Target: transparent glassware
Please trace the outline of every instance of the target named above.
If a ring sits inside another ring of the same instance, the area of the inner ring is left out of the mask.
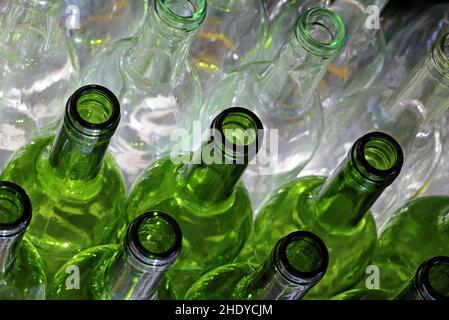
[[[154,161],[168,155],[171,143],[170,138],[174,131],[183,129],[189,131],[193,126],[193,122],[198,120],[201,106],[201,87],[198,75],[189,59],[189,51],[196,32],[206,17],[206,0],[155,0],[144,24],[137,37],[124,39],[113,44],[94,58],[87,68],[83,83],[96,83],[106,86],[118,95],[122,108],[122,121],[111,144],[111,152],[117,160],[129,187],[138,174]]]
[[[251,202],[247,191],[240,179],[252,158],[256,156],[263,138],[263,127],[258,117],[245,108],[229,108],[221,113],[215,118],[205,135],[202,146],[193,153],[177,154],[157,161],[141,174],[133,186],[128,197],[127,210],[128,220],[132,220],[142,212],[150,210],[160,210],[170,213],[179,223],[183,233],[183,249],[179,257],[168,273],[179,297],[183,298],[186,292],[194,282],[207,272],[222,265],[232,262],[243,246],[250,232],[253,218]]]
[[[36,249],[26,237],[24,237],[28,226],[32,218],[32,211],[30,199],[25,191],[19,186],[13,183],[6,181],[0,181],[0,300],[44,300],[46,297],[46,277],[41,259]]]
[[[57,273],[49,291],[49,299],[78,300],[140,300],[175,299],[176,295],[169,283],[164,277],[167,270],[178,256],[181,250],[182,233],[176,221],[167,214],[160,212],[152,211],[139,216],[129,225],[126,235],[121,244],[97,246],[81,252],[68,261]],[[72,275],[66,270],[73,270],[74,266],[80,270],[79,286],[77,290],[67,286],[67,279]]]
[[[295,0],[293,1],[280,1],[277,6],[273,8],[269,14],[271,24],[268,36],[259,42],[258,60],[269,60],[274,57],[288,38],[290,31],[293,27],[298,16],[310,8],[321,7],[334,11],[341,17],[345,26],[347,36],[344,47],[328,67],[328,71],[324,76],[318,88],[325,108],[362,89],[367,88],[373,83],[383,66],[385,43],[382,30],[374,28],[367,19],[368,15],[372,11],[370,6],[375,5],[381,11],[388,1],[383,0],[337,0],[333,1],[317,0],[309,0],[305,1]]]
[[[222,266],[206,274],[191,287],[186,295],[186,300],[296,300],[300,299],[321,280],[327,270],[329,255],[325,244],[319,237],[312,233],[304,231],[296,231],[280,239],[265,262],[259,266],[246,263],[233,264]]]
[[[14,155],[1,175],[2,179],[17,183],[27,190],[33,205],[33,219],[28,229],[27,236],[37,248],[43,260],[48,278],[53,279],[53,275],[67,260],[80,251],[96,245],[115,243],[127,226],[125,214],[126,201],[124,180],[114,160],[107,152],[108,145],[120,119],[120,106],[115,96],[108,89],[95,85],[91,85],[78,89],[67,102],[65,115],[58,134],[45,135],[34,138]]]
[[[2,19],[0,34],[0,72],[2,76],[0,83],[0,157],[0,171],[12,154],[22,146],[33,136],[47,130],[52,129],[56,121],[63,111],[62,107],[70,94],[74,90],[78,80],[78,64],[75,51],[61,28],[57,25],[63,0],[50,0],[46,1],[30,0],[10,0]]]
[[[192,47],[190,53],[202,81],[202,88],[206,97],[224,72],[240,65],[242,61],[251,62],[244,59],[256,45],[258,39],[266,37],[266,14],[265,9],[261,0],[208,0],[208,12],[205,22],[197,33]]]
[[[305,295],[304,299],[328,299],[341,292],[352,288],[363,276],[368,265],[377,240],[376,225],[369,210],[383,192],[397,177],[400,173],[403,162],[403,155],[401,147],[392,137],[380,132],[372,132],[357,140],[331,177],[316,176],[302,177],[277,189],[259,211],[249,238],[236,261],[262,263],[267,256],[269,248],[283,235],[296,230],[307,230],[316,234],[325,242],[329,252],[329,267],[322,280]]]
[[[77,51],[78,58],[82,69],[86,66],[95,55],[112,43],[116,41],[136,34],[144,22],[150,1],[148,0],[65,0],[60,23],[65,30]]]
[[[316,89],[328,65],[342,47],[345,36],[344,26],[338,15],[326,9],[312,9],[300,17],[288,40],[273,61],[248,64],[236,69],[223,77],[219,85],[202,109],[201,117],[203,126],[224,109],[235,106],[248,108],[257,114],[262,121],[266,130],[264,145],[255,160],[250,165],[244,176],[244,180],[250,193],[253,205],[256,210],[264,198],[273,190],[284,183],[296,177],[312,157],[321,140],[324,116],[319,96]]]
[[[319,150],[300,175],[319,174],[327,176],[335,165],[335,159],[342,159],[345,155],[353,140],[358,136],[373,130],[379,130],[394,136],[400,143],[404,150],[405,156],[405,161],[401,176],[382,196],[372,209],[380,233],[387,223],[393,212],[409,199],[423,191],[433,174],[441,158],[442,150],[440,119],[448,107],[447,101],[449,97],[449,53],[447,43],[449,43],[449,33],[439,38],[432,49],[407,77],[395,91],[384,87],[374,87],[352,96],[335,105],[330,112],[326,114],[324,137]],[[328,150],[332,150],[332,157],[329,157]]]

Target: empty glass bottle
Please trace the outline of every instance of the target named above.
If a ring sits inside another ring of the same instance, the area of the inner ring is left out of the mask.
[[[186,295],[186,299],[202,300],[207,299],[230,300],[294,300],[299,299],[321,280],[326,271],[328,264],[328,252],[326,246],[322,240],[312,233],[303,231],[296,231],[280,239],[263,265],[259,267],[249,264],[242,263],[232,264],[220,267],[206,274],[192,286]]]
[[[10,0],[2,19],[0,33],[0,73],[2,77],[0,84],[0,156],[0,171],[5,165],[12,153],[21,147],[30,137],[52,125],[62,113],[62,107],[78,81],[78,64],[74,50],[63,31],[58,25],[59,17],[63,0],[50,0],[46,1],[32,0]]]
[[[129,186],[137,175],[154,161],[169,154],[170,135],[178,129],[191,129],[193,122],[198,120],[201,103],[201,94],[199,78],[189,59],[189,51],[193,40],[206,15],[206,0],[155,0],[146,20],[137,37],[125,39],[117,42],[94,58],[89,67],[83,82],[105,85],[118,95],[122,108],[122,119],[121,124],[111,144],[111,151],[117,160]]]
[[[333,298],[335,300],[384,300],[388,299],[399,300],[449,300],[449,257],[442,256],[438,256],[429,259],[420,265],[412,279],[408,281],[398,290],[393,295],[386,290],[373,290],[355,289],[341,294]]]
[[[149,0],[65,0],[65,3],[61,18],[61,23],[66,29],[67,33],[71,39],[73,44],[76,49],[81,67],[86,66],[94,55],[112,43],[123,38],[135,35],[142,25],[145,19],[148,10]]]
[[[116,164],[110,155],[106,155],[109,142],[120,120],[120,106],[115,96],[107,89],[93,84],[77,90],[67,102],[65,116],[58,134],[39,137],[31,141],[14,155],[2,174],[2,179],[15,182],[26,188],[33,205],[33,220],[30,225],[27,235],[39,251],[46,267],[47,275],[53,275],[60,266],[78,252],[93,246],[112,242],[117,233],[126,227],[125,210],[125,190],[123,178]]]
[[[41,259],[37,251],[34,247],[24,236],[32,217],[32,211],[30,199],[24,190],[19,186],[13,183],[5,181],[0,181],[0,300],[38,300],[45,299],[46,295],[46,278]]]
[[[261,121],[249,110],[241,108],[229,108],[216,117],[211,126],[211,133],[207,135],[201,148],[194,153],[180,156],[174,155],[156,162],[145,171],[137,180],[130,193],[127,206],[128,219],[132,219],[142,212],[149,210],[160,210],[171,213],[181,226],[184,246],[182,253],[168,273],[172,278],[177,293],[182,298],[193,282],[209,270],[231,262],[241,249],[249,234],[252,222],[252,209],[249,196],[240,178],[251,160],[256,154],[262,142],[263,133]]]
[[[80,300],[146,300],[162,298],[167,299],[175,299],[175,294],[171,289],[168,281],[164,281],[164,274],[175,260],[181,250],[182,233],[175,220],[165,213],[153,211],[141,215],[130,224],[122,244],[118,245],[106,245],[94,247],[81,252],[68,261],[57,273],[49,291],[49,299]],[[80,279],[71,280],[76,272]]]
[[[330,257],[328,270],[323,278],[305,297],[310,298],[329,298],[340,292],[349,288],[360,280],[369,261],[377,239],[376,227],[369,209],[387,186],[391,184],[399,174],[403,161],[403,154],[400,146],[393,138],[385,134],[374,132],[361,137],[353,146],[345,159],[330,178],[315,176],[301,178],[280,188],[262,208],[256,218],[251,235],[237,261],[263,262],[267,255],[267,249],[271,247],[280,236],[294,230],[303,229],[312,231],[322,238],[329,250]]]
[[[296,176],[309,161],[317,148],[322,136],[323,116],[321,104],[316,88],[331,61],[342,47],[345,37],[344,27],[338,15],[326,9],[312,9],[300,17],[288,40],[272,62],[259,62],[242,66],[224,77],[202,110],[202,124],[208,123],[216,114],[230,106],[241,106],[249,108],[259,116],[267,130],[266,142],[257,163],[251,165],[245,175],[245,182],[249,189],[254,207],[257,208],[267,194],[274,189]]]

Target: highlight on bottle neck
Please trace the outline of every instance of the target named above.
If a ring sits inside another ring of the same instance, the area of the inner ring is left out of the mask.
[[[193,31],[199,28],[206,17],[207,9],[207,0],[154,0],[154,12],[160,19],[170,27],[188,32]]]
[[[327,247],[321,239],[313,233],[305,231],[296,231],[281,239],[277,244],[274,251],[274,259],[277,270],[290,282],[302,286],[306,286],[310,289],[314,285],[319,282],[326,272],[329,260]]]
[[[430,61],[432,62],[431,71],[436,72],[436,76],[442,80],[447,84],[449,84],[449,33],[446,33],[439,38],[436,42],[433,49],[430,53]]]
[[[132,222],[127,231],[126,244],[128,250],[137,261],[145,266],[166,268],[173,263],[181,251],[182,233],[178,223],[172,217],[165,213],[157,211],[151,211],[141,215]]]
[[[417,291],[420,296],[423,300],[449,300],[449,257],[443,256],[437,256],[439,257],[434,257],[426,261],[419,267],[414,280]]]
[[[368,183],[377,185],[381,187],[386,187],[393,183],[400,173],[404,161],[404,157],[402,149],[398,142],[392,136],[379,132],[372,132],[362,137],[355,143],[350,152],[350,156],[349,160],[354,170],[352,172],[355,179],[364,183]]]
[[[26,5],[26,6],[38,9],[42,9],[53,8],[58,6],[62,6],[62,5],[64,2],[64,0],[19,0],[22,4]]]
[[[14,183],[6,181],[0,181],[0,239],[14,237],[16,237],[24,233],[31,220],[32,212],[30,199],[25,191],[18,185]]]
[[[297,46],[304,49],[309,53],[324,59],[330,59],[336,56],[344,44],[346,35],[345,34],[345,27],[340,17],[331,10],[319,8],[315,8],[309,10],[298,18],[295,29],[295,39],[297,42]]]

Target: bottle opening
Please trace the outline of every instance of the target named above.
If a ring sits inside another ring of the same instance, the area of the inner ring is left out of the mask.
[[[24,231],[28,225],[31,219],[31,204],[28,196],[24,190],[19,186],[13,183],[4,181],[0,181],[0,236],[14,236]]]
[[[319,55],[325,57],[333,57],[342,47],[345,40],[345,30],[344,25],[340,17],[332,11],[326,9],[316,8],[308,11],[299,18],[296,29],[296,36],[303,47],[312,54]]]
[[[449,300],[449,257],[445,257],[435,257],[426,261],[421,265],[417,274],[418,278],[418,285],[420,293],[424,296],[424,299],[431,300]],[[419,283],[423,283],[420,287]]]
[[[397,141],[392,137],[386,134],[378,132],[374,132],[366,135],[359,139],[355,144],[352,150],[352,159],[354,166],[363,177],[373,182],[379,182],[387,185],[392,183],[396,177],[400,174],[403,162],[403,152],[401,147]]]
[[[434,63],[438,71],[445,79],[449,79],[449,33],[446,33],[437,40],[431,55]]]
[[[291,281],[301,284],[308,283],[316,283],[323,277],[327,269],[329,256],[326,245],[324,243],[319,237],[312,233],[303,231],[299,231],[290,234],[282,239],[278,244],[278,249],[279,261],[278,265],[282,274]]]
[[[156,12],[160,18],[171,26],[178,29],[182,29],[189,31],[199,28],[206,16],[207,8],[207,4],[206,0],[155,0],[155,8]]]
[[[95,89],[88,92],[86,92],[81,96],[77,102],[77,111],[81,117],[85,121],[96,125],[103,124],[110,120],[112,116],[113,112],[113,105],[109,98],[100,91]]]
[[[152,211],[142,215],[132,223],[128,233],[130,238],[131,250],[138,259],[147,264],[156,265],[164,265],[173,261],[177,256],[181,250],[182,234],[179,226],[173,218],[163,212]]]

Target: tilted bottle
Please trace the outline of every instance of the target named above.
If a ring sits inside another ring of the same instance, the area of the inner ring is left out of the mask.
[[[10,156],[28,141],[33,135],[51,128],[63,111],[62,106],[76,86],[78,79],[78,64],[75,52],[62,29],[58,27],[59,17],[63,0],[10,0],[2,18],[0,34],[0,73],[2,77],[0,84],[1,95],[0,100],[0,171],[4,167]]]
[[[422,263],[416,271],[415,275],[393,294],[386,290],[377,289],[373,290],[363,289],[355,289],[341,294],[333,298],[335,300],[385,300],[389,299],[398,300],[449,300],[449,257],[445,256],[438,256],[429,259]]]
[[[94,55],[112,43],[123,38],[135,35],[144,22],[150,1],[146,0],[105,0],[101,1],[93,0],[66,0],[61,17],[61,25],[65,26],[68,35],[77,51],[78,58],[82,69],[88,64]]]
[[[37,251],[27,238],[23,238],[32,217],[32,209],[30,199],[24,190],[19,186],[13,183],[6,181],[0,181],[0,300],[41,300],[46,298],[46,277],[41,259]]]
[[[324,137],[320,149],[301,174],[320,174],[327,175],[332,169],[334,161],[329,159],[327,150],[332,150],[333,155],[338,159],[343,158],[349,146],[355,137],[374,130],[379,130],[389,134],[399,141],[406,155],[406,159],[401,176],[382,196],[372,209],[379,229],[384,229],[392,213],[409,199],[421,192],[431,177],[441,157],[441,136],[439,120],[449,106],[447,102],[449,95],[449,34],[445,34],[437,40],[433,48],[393,93],[388,90],[378,90],[374,87],[370,89],[343,101],[334,108],[325,127]]]
[[[219,112],[230,106],[247,106],[260,117],[269,136],[261,153],[263,155],[257,163],[250,166],[244,178],[250,192],[254,207],[257,208],[267,194],[289,180],[294,179],[311,158],[320,142],[323,128],[323,114],[320,100],[316,89],[328,65],[342,47],[345,37],[344,27],[338,15],[326,9],[311,9],[299,18],[287,41],[273,61],[269,62],[259,62],[245,65],[224,76],[214,93],[202,109],[202,124],[208,123]]]
[[[112,92],[102,86],[90,85],[79,89],[68,100],[62,125],[57,135],[46,135],[34,139],[16,153],[1,175],[2,179],[12,181],[19,184],[26,189],[33,204],[33,217],[27,235],[41,254],[48,275],[54,274],[62,264],[78,252],[93,246],[112,242],[118,233],[126,229],[125,208],[125,188],[123,178],[114,160],[107,152],[109,142],[120,120],[120,106]]]
[[[261,121],[249,110],[242,108],[230,108],[218,115],[212,123],[211,132],[207,134],[201,148],[194,153],[178,156],[173,154],[171,157],[157,161],[138,178],[130,193],[127,206],[128,220],[134,219],[140,212],[151,210],[160,210],[170,213],[180,225],[183,233],[183,250],[175,263],[168,273],[172,278],[177,294],[182,298],[193,282],[212,269],[231,262],[241,249],[249,234],[252,223],[252,208],[248,193],[240,179],[252,158],[254,158],[262,142],[263,133]]]
[[[305,296],[309,298],[329,298],[342,291],[349,289],[361,279],[368,264],[377,239],[375,223],[369,209],[382,193],[385,188],[393,182],[400,172],[403,161],[402,149],[393,138],[383,133],[374,132],[361,137],[353,146],[345,159],[329,179],[318,176],[303,177],[278,189],[258,213],[251,235],[237,261],[254,261],[260,263],[266,258],[267,248],[271,247],[279,237],[293,230],[304,229],[316,233],[328,246],[330,257],[328,271],[321,281]]]
[[[138,300],[163,299],[175,299],[175,294],[171,289],[170,283],[163,278],[167,270],[175,260],[181,250],[182,233],[175,220],[165,213],[153,211],[141,215],[130,224],[122,244],[97,246],[81,252],[68,261],[56,274],[55,279],[49,290],[49,299],[78,300]],[[79,270],[78,288],[67,287],[69,277],[73,277],[71,270]]]
[[[249,264],[241,263],[225,265],[207,273],[191,287],[186,295],[186,299],[196,300],[298,300],[309,290],[318,283],[325,273],[328,265],[328,252],[326,246],[321,239],[312,233],[303,231],[296,231],[280,239],[265,262],[259,267]]]
[[[122,120],[111,146],[111,151],[117,160],[129,187],[138,174],[154,161],[168,155],[170,148],[170,138],[172,133],[179,129],[190,130],[198,119],[201,105],[201,87],[198,75],[190,62],[189,51],[193,40],[206,15],[206,0],[185,0],[177,1],[155,0],[143,26],[136,37],[120,40],[101,53],[89,64],[83,83],[97,83],[106,86],[118,95],[122,108]]]

